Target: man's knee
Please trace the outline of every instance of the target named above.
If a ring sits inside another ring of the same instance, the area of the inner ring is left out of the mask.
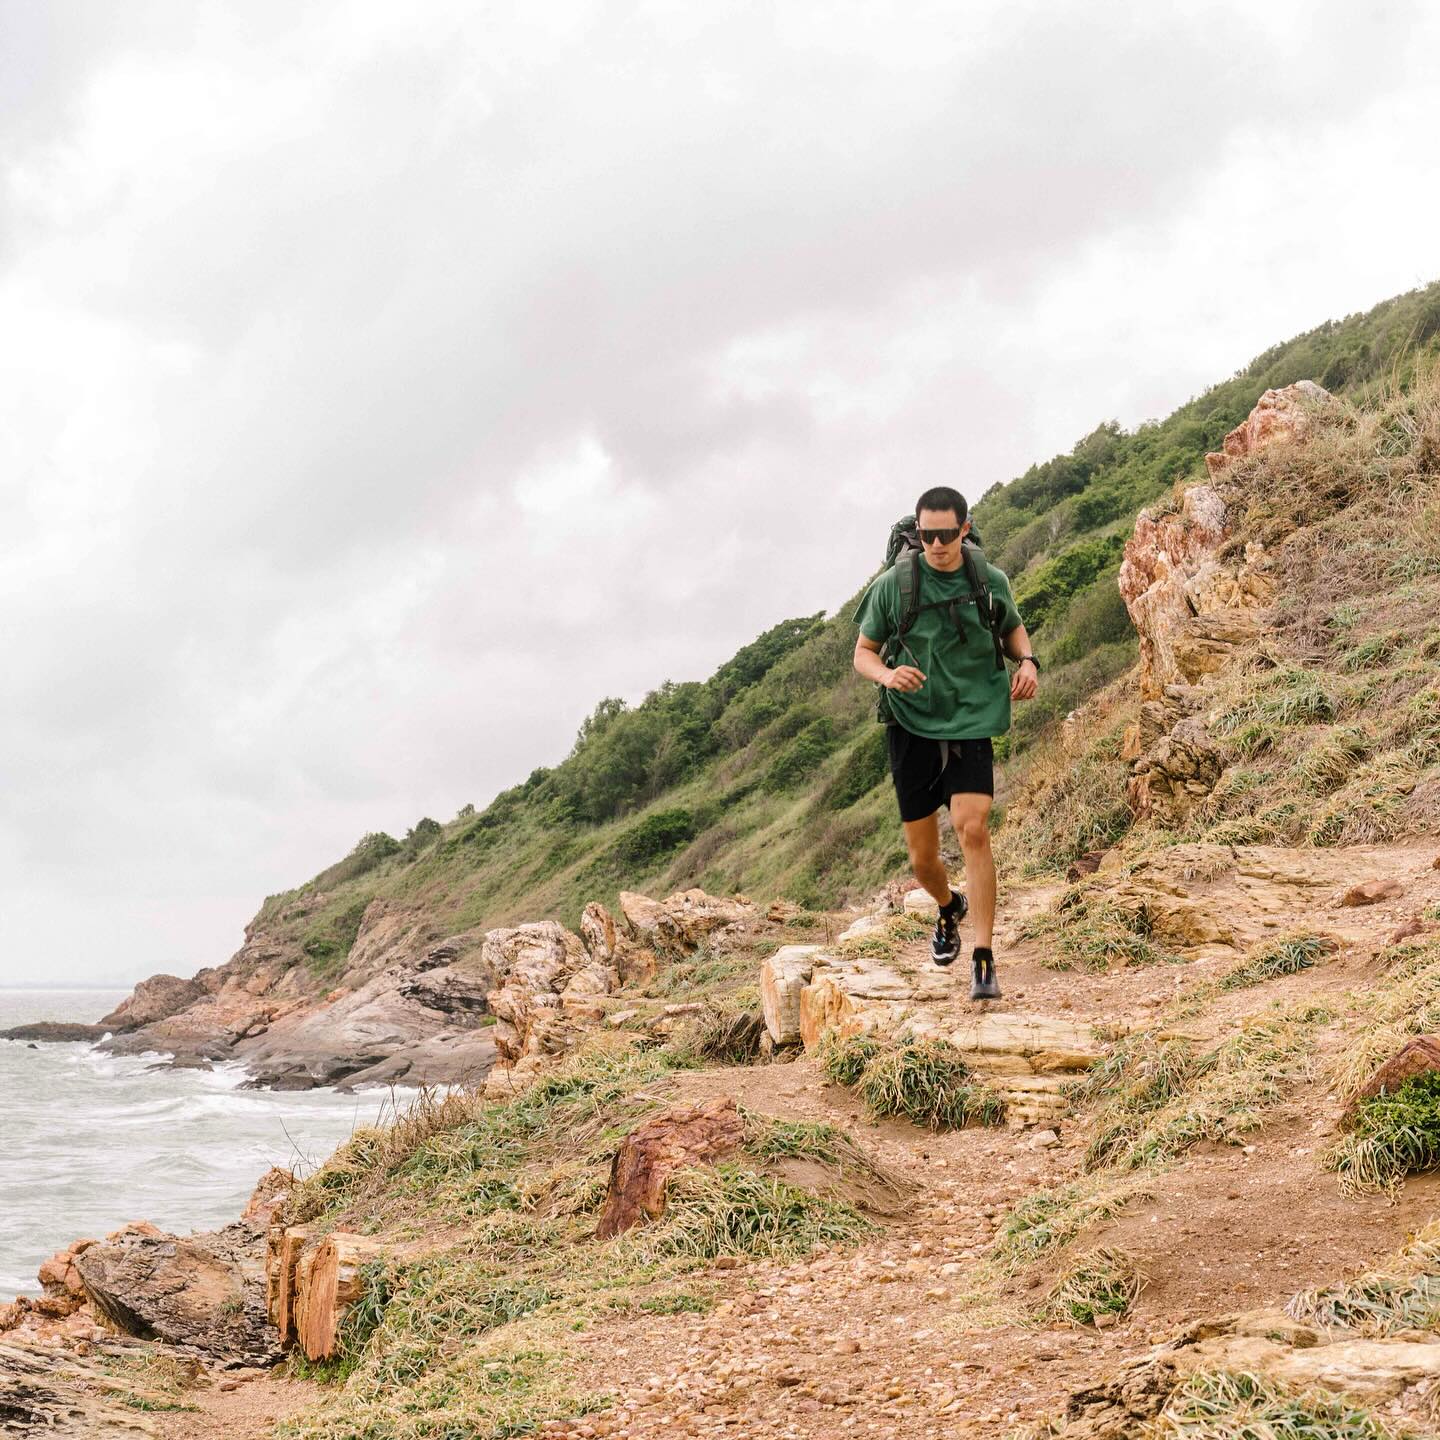
[[[968,812],[956,817],[955,827],[962,847],[968,850],[988,845],[989,839],[988,813]]]

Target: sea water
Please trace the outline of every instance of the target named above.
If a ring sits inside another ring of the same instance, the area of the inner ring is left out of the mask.
[[[236,1066],[204,1070],[155,1068],[159,1057],[111,1057],[85,1044],[38,1045],[0,1040],[0,1304],[21,1293],[38,1294],[36,1268],[47,1257],[80,1236],[98,1238],[132,1220],[147,1220],[176,1234],[217,1227],[238,1218],[256,1181],[273,1164],[308,1172],[360,1126],[374,1124],[391,1105],[390,1092],[372,1091],[346,1097],[330,1091],[280,1093],[240,1089],[247,1076]],[[117,1005],[124,992],[0,989],[0,1030],[41,1019],[94,1021]]]

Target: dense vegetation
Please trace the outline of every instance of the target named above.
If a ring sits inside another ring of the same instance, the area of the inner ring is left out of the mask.
[[[619,888],[744,890],[820,908],[872,890],[904,862],[887,788],[883,735],[872,719],[872,696],[850,671],[854,611],[862,589],[835,613],[785,621],[768,630],[704,681],[666,682],[634,707],[603,698],[583,724],[568,757],[497,796],[482,812],[467,805],[447,824],[424,817],[402,841],[376,834],[306,885],[267,901],[261,917],[321,976],[342,968],[367,903],[378,896],[424,905],[439,933],[555,914],[573,925],[585,900],[612,897]],[[1203,456],[1245,417],[1263,390],[1309,377],[1359,398],[1409,380],[1424,355],[1440,351],[1439,283],[1280,344],[1167,418],[1127,432],[1113,422],[1101,425],[1073,448],[983,496],[975,513],[992,559],[1007,571],[1047,672],[1041,699],[1020,709],[1008,747],[1011,788],[1018,773],[1043,789],[1047,759],[1033,743],[1068,711],[1134,663],[1134,636],[1114,583],[1121,550],[1137,510],[1203,470]],[[1089,846],[1113,841],[1129,822],[1116,786],[1107,781],[1064,828],[1031,826],[1014,841],[1030,869],[1061,867]],[[1095,764],[1116,772],[1117,726],[1091,737]],[[1064,767],[1069,793],[1082,788],[1086,756]],[[1374,668],[1376,657],[1357,655],[1353,665]]]

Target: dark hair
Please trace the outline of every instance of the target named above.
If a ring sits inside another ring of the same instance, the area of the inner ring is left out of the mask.
[[[964,525],[967,514],[967,505],[963,496],[955,489],[945,486],[939,486],[926,490],[916,503],[915,512],[917,520],[922,510],[940,511],[951,510],[955,513],[958,524]]]

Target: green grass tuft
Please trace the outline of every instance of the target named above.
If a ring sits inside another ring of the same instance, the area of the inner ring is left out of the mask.
[[[899,1117],[932,1129],[961,1128],[970,1123],[993,1125],[1003,1124],[1005,1109],[1004,1099],[978,1079],[955,1047],[945,1040],[902,1037],[891,1041],[863,1035],[839,1039],[828,1035],[821,1045],[821,1069],[830,1082],[854,1088],[872,1117]]]
[[[1302,931],[1277,939],[1255,949],[1239,964],[1220,980],[1220,989],[1228,991],[1257,985],[1274,978],[1291,975],[1315,966],[1321,958],[1338,950],[1339,944],[1334,937],[1307,931]]]
[[[1134,1260],[1126,1251],[1111,1247],[1099,1247],[1080,1256],[1070,1264],[1047,1294],[1042,1310],[1044,1318],[1078,1326],[1093,1326],[1101,1316],[1123,1317],[1134,1305],[1144,1284],[1144,1278]]]

